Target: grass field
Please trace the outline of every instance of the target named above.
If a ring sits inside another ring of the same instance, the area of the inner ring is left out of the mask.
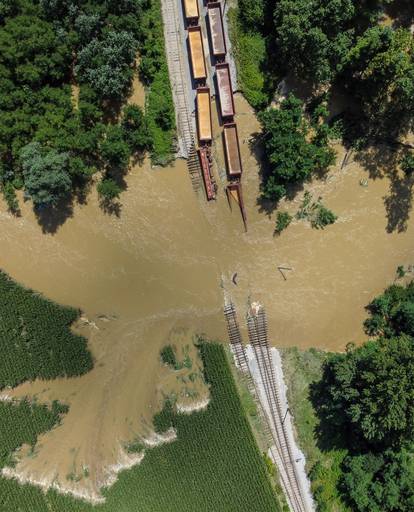
[[[92,357],[87,348],[87,340],[73,333],[70,329],[71,324],[79,317],[79,311],[75,309],[58,305],[31,291],[24,288],[13,281],[4,273],[0,271],[0,352],[2,356],[0,360],[0,389],[9,386],[13,387],[24,381],[37,378],[50,379],[60,376],[78,376],[90,370],[93,365]]]
[[[170,413],[166,419],[177,429],[178,440],[169,444],[148,450],[142,464],[122,473],[118,481],[105,492],[107,500],[105,504],[93,507],[83,502],[52,492],[44,494],[37,488],[30,486],[21,486],[14,480],[0,478],[0,512],[129,512],[133,511],[152,512],[240,512],[244,511],[259,512],[280,512],[267,472],[265,463],[257,447],[239,399],[231,372],[222,345],[202,342],[200,348],[205,370],[205,376],[211,388],[211,402],[206,410],[188,415]]]
[[[306,351],[301,351],[296,348],[280,349],[283,365],[285,381],[287,385],[289,406],[292,412],[300,446],[306,455],[307,467],[311,481],[313,494],[318,506],[318,512],[350,512],[341,499],[337,489],[337,485],[342,473],[340,467],[343,460],[347,454],[347,450],[335,450],[325,451],[318,446],[315,432],[318,426],[318,421],[312,404],[309,398],[309,387],[310,383],[320,380],[322,364],[328,354],[324,352],[313,349]]]

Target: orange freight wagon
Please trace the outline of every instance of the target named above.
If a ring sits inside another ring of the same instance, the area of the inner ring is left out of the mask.
[[[208,15],[211,38],[212,51],[213,55],[217,58],[223,58],[226,54],[226,47],[221,6],[220,2],[208,3]]]
[[[236,123],[226,123],[223,128],[223,146],[224,146],[226,162],[228,174],[230,178],[235,178],[239,177],[242,173],[242,165],[240,153],[239,141]]]
[[[200,26],[193,27],[188,27],[188,36],[192,70],[194,79],[197,80],[205,80],[207,76],[204,51],[203,44],[202,34]]]
[[[198,22],[199,14],[198,0],[184,0],[184,8],[186,20],[189,22]]]
[[[207,87],[198,87],[197,89],[196,102],[197,120],[198,136],[200,143],[210,142],[212,139],[211,107],[210,100],[210,89]]]
[[[229,117],[233,117],[235,113],[235,109],[229,65],[226,63],[216,64],[216,75],[221,115],[224,118]]]

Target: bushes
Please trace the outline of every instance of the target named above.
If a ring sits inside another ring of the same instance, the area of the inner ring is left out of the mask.
[[[151,147],[151,141],[148,130],[147,121],[141,108],[137,105],[130,104],[125,107],[124,106],[121,124],[123,132],[123,136],[129,147],[131,152],[141,152]]]
[[[79,312],[74,309],[57,305],[15,283],[5,274],[0,271],[0,348],[2,355],[0,362],[0,389],[9,386],[15,386],[26,380],[43,379],[83,375],[93,367],[92,357],[86,347],[86,339],[73,333],[70,329],[71,324],[78,318]]]
[[[163,363],[169,365],[172,369],[176,369],[178,364],[177,361],[175,349],[176,348],[171,345],[167,345],[161,350],[160,355],[161,359]]]
[[[145,13],[141,30],[139,50],[141,57],[139,69],[141,76],[148,85],[148,91],[146,105],[146,114],[148,121],[148,127],[151,140],[151,156],[153,163],[165,165],[173,158],[173,144],[175,133],[175,114],[165,51],[160,0],[148,0],[149,9]]]
[[[231,40],[236,62],[239,86],[241,91],[253,108],[259,110],[265,107],[270,99],[265,86],[266,79],[264,69],[267,56],[265,39],[259,31],[248,31],[248,29],[243,27],[243,23],[240,19],[240,8],[234,8],[229,11],[230,33]]]
[[[288,212],[277,212],[275,232],[279,234],[289,226],[293,218]]]
[[[309,220],[312,227],[318,229],[322,229],[328,225],[333,224],[337,220],[337,216],[330,210],[323,205],[321,196],[314,202],[310,191],[306,191],[301,205],[296,215],[296,219],[304,219]]]
[[[122,192],[122,188],[116,183],[116,181],[110,178],[105,178],[97,185],[97,190],[99,195],[103,201],[111,202],[119,197],[120,193]]]
[[[365,331],[371,336],[384,336],[388,337],[397,336],[403,334],[414,336],[414,282],[412,281],[405,287],[398,285],[393,285],[386,289],[383,294],[377,297],[367,306],[370,316],[364,323]]]

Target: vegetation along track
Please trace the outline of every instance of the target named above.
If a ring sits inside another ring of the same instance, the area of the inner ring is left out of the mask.
[[[190,101],[189,95],[187,90],[188,80],[182,53],[182,43],[180,33],[180,14],[178,11],[178,5],[176,0],[161,0],[165,39],[166,41],[168,65],[170,77],[176,109],[178,133],[181,156],[188,158],[194,143],[194,124],[191,114],[192,110],[189,103]]]

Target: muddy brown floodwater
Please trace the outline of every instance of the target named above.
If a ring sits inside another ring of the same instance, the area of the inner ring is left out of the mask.
[[[258,130],[258,123],[243,98],[236,96],[236,109],[244,168],[243,183],[249,230],[245,234],[237,208],[229,211],[222,179],[217,202],[208,204],[193,192],[185,161],[178,161],[170,168],[151,169],[148,162],[133,168],[127,177],[127,189],[122,196],[122,210],[119,217],[103,214],[94,191],[85,205],[76,205],[73,215],[53,234],[43,234],[28,203],[22,203],[22,217],[15,218],[7,213],[3,202],[0,207],[0,267],[17,280],[58,302],[81,307],[84,319],[77,327],[87,338],[96,363],[93,370],[81,378],[24,384],[10,393],[15,396],[35,395],[41,400],[59,399],[70,404],[70,409],[61,426],[41,437],[35,457],[22,457],[16,470],[21,477],[49,485],[55,482],[67,490],[99,499],[99,485],[113,478],[115,464],[122,461],[122,446],[138,436],[150,436],[151,418],[160,405],[163,386],[168,388],[171,375],[159,363],[159,349],[172,337],[181,350],[188,343],[192,332],[204,332],[211,338],[227,339],[222,311],[224,289],[231,294],[239,308],[241,322],[249,295],[266,306],[271,339],[278,346],[296,345],[303,348],[315,346],[325,349],[342,350],[348,341],[363,342],[362,322],[366,315],[363,307],[394,279],[396,266],[413,262],[412,221],[404,233],[388,233],[384,198],[389,192],[390,184],[387,178],[368,181],[367,187],[359,185],[368,173],[354,161],[341,170],[339,166],[331,170],[325,182],[317,182],[309,187],[315,197],[322,194],[325,204],[339,216],[338,222],[322,231],[312,229],[307,223],[295,221],[280,237],[273,237],[274,218],[260,212],[256,203],[259,186],[257,162],[249,147],[248,139]],[[224,176],[220,134],[216,128],[217,174]],[[66,478],[68,474],[79,474],[86,466],[90,476],[77,482]],[[294,201],[283,206],[293,213],[299,207],[301,192]],[[291,267],[284,280],[277,268],[279,264]],[[344,150],[338,146],[338,163],[342,161]],[[232,273],[237,273],[237,286],[231,282]],[[199,399],[205,399],[205,390],[199,389]]]

